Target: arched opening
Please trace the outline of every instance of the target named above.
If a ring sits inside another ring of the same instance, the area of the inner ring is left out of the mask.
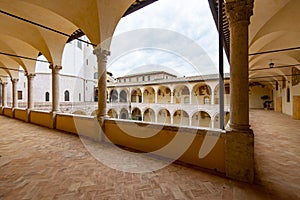
[[[144,115],[144,121],[149,122],[155,122],[155,113],[153,109],[149,108],[145,110]]]
[[[207,128],[211,127],[211,118],[209,114],[207,112],[203,111],[199,111],[195,113],[194,113],[192,117],[192,126],[205,127],[209,127]]]
[[[170,112],[166,109],[162,109],[158,112],[157,121],[158,123],[169,124],[171,123],[171,117]]]
[[[142,121],[142,119],[141,110],[138,108],[134,108],[132,112],[132,118],[133,120],[137,120]]]
[[[110,109],[107,114],[110,118],[118,118],[118,114],[117,113],[114,109]]]
[[[122,90],[120,93],[120,102],[127,102],[127,92],[126,94],[125,90]]]
[[[94,110],[91,114],[91,116],[97,116],[97,114],[98,110]]]
[[[121,108],[120,114],[120,118],[123,119],[128,119],[129,116],[128,111],[127,109],[123,108],[122,110]]]
[[[220,120],[219,122],[220,117],[219,114],[217,114],[214,119],[214,127],[212,128],[220,128]],[[230,114],[229,112],[225,112],[224,115],[224,126],[225,128],[228,123],[230,119]]]
[[[173,119],[173,124],[184,125],[188,126],[189,124],[189,116],[186,111],[182,110],[177,110],[174,112]]]
[[[179,85],[175,87],[174,94],[174,102],[178,104],[182,103],[187,104],[191,103],[190,102],[190,91],[188,87],[184,85]]]
[[[134,89],[131,93],[131,102],[136,103],[142,103],[142,94],[140,89]]]
[[[151,87],[147,87],[144,92],[143,94],[144,98],[144,103],[155,103],[155,90]]]
[[[229,105],[230,103],[230,85],[228,81],[229,80],[227,80],[224,85],[224,103],[225,105]],[[219,104],[219,85],[217,85],[214,90],[214,102],[215,104]]]
[[[45,101],[48,102],[50,101],[50,96],[49,92],[46,92],[45,95]]]
[[[118,94],[117,90],[113,89],[110,93],[110,97],[109,101],[113,103],[119,102],[118,101]]]
[[[86,112],[85,112],[81,110],[76,110],[78,111],[75,111],[71,114],[78,115],[87,115]]]
[[[160,86],[162,87],[159,87],[157,94],[158,100],[157,98],[157,103],[168,104],[166,103],[171,103],[171,92],[170,88],[165,86]]]
[[[64,101],[70,101],[70,94],[68,90],[67,89],[64,93]]]
[[[192,96],[192,103],[195,104],[202,104],[200,105],[206,104],[210,104],[211,94],[212,94],[210,86],[209,86],[204,83],[200,83],[196,85],[195,85],[193,89]]]

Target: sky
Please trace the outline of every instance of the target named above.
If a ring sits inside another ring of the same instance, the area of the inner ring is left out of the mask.
[[[113,76],[116,77],[148,71],[159,71],[163,70],[181,76],[194,76],[204,74],[218,73],[218,33],[207,0],[159,0],[121,19],[115,31],[111,46],[111,56],[109,57],[107,70],[113,73]],[[224,71],[228,73],[229,69],[227,59],[225,55],[224,59],[225,67]]]

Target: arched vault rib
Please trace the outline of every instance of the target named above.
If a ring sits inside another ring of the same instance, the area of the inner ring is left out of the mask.
[[[12,51],[6,51],[0,47],[1,52],[5,51],[5,53],[10,53],[14,55],[21,56],[22,56],[35,59],[37,56],[39,52],[38,50],[33,47],[29,44],[23,41],[16,38],[11,37],[7,35],[0,35],[0,38],[1,42],[5,43]],[[19,58],[22,62],[26,68],[27,69],[24,68],[25,71],[29,73],[35,73],[35,71],[36,61],[23,58]]]

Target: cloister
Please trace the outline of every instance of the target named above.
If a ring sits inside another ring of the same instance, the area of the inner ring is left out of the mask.
[[[260,176],[255,165],[255,159],[265,160],[259,153],[263,149],[276,149],[285,155],[279,155],[280,160],[273,165],[268,166],[268,170],[280,169],[281,174],[276,176],[277,181],[290,173],[288,167],[282,166],[280,162],[293,167],[291,175],[275,189],[285,194],[279,197],[299,198],[299,193],[295,192],[299,187],[299,159],[297,154],[299,147],[292,142],[300,141],[298,136],[300,113],[300,47],[298,19],[300,18],[300,0],[209,0],[210,9],[219,30],[220,51],[225,50],[230,66],[230,79],[226,80],[222,71],[223,58],[220,53],[220,69],[219,80],[221,84],[200,83],[191,81],[173,84],[151,84],[137,87],[133,84],[108,85],[106,74],[107,60],[110,55],[111,38],[121,18],[156,1],[154,0],[123,0],[112,3],[104,0],[41,1],[37,0],[0,0],[0,71],[2,104],[0,108],[1,128],[0,136],[6,139],[0,142],[4,154],[0,156],[0,167],[5,169],[1,181],[0,198],[10,193],[4,190],[7,183],[14,189],[13,183],[18,183],[18,187],[23,187],[31,195],[39,192],[34,190],[35,186],[47,185],[47,179],[40,183],[41,177],[35,174],[37,178],[28,191],[23,180],[30,175],[21,170],[25,162],[28,169],[32,166],[39,168],[47,165],[33,165],[40,161],[33,158],[38,152],[51,151],[43,155],[51,161],[44,160],[40,163],[50,163],[54,157],[63,153],[50,154],[58,149],[64,151],[62,140],[57,136],[50,138],[51,144],[47,143],[47,137],[32,134],[32,124],[49,128],[49,138],[53,131],[62,131],[90,139],[98,144],[105,145],[95,149],[99,156],[107,143],[132,151],[145,152],[158,157],[170,159],[237,181],[268,185],[270,177],[261,182],[257,181]],[[59,98],[61,94],[60,87],[60,71],[62,67],[62,52],[67,41],[79,39],[83,34],[90,40],[83,43],[93,46],[93,52],[97,59],[98,79],[97,108],[91,116],[61,113]],[[42,111],[34,108],[33,95],[40,91],[33,91],[36,62],[42,62],[36,58],[40,55],[44,56],[52,74],[49,84],[51,85],[51,111]],[[256,88],[270,88],[271,96],[266,99],[274,102],[274,111],[259,112],[257,118],[262,121],[268,118],[265,112],[270,112],[274,121],[260,129],[254,115],[256,133],[251,129],[249,117],[250,99]],[[21,72],[27,75],[27,97],[26,108],[18,108],[17,91],[18,77]],[[100,180],[110,180],[100,184],[116,186],[113,182],[122,176],[132,179],[133,175],[128,172],[119,172],[123,175],[108,176]],[[40,173],[49,173],[59,178],[59,172],[76,166],[70,164],[63,169],[54,167]],[[12,105],[7,105],[7,84],[10,80],[12,87]],[[72,146],[71,141],[61,162],[69,162],[68,158],[75,157],[70,150]],[[10,134],[16,119],[29,123],[18,123],[18,131],[23,134]],[[259,132],[261,137],[265,133],[271,137],[254,144],[255,138]],[[38,148],[27,152],[15,149],[21,142],[26,148]],[[168,197],[175,199],[182,185],[173,190],[174,194]],[[101,172],[102,176],[113,172],[104,167]],[[86,182],[86,187],[96,187],[99,182],[91,183]],[[220,127],[217,122],[222,121],[228,122],[227,127]],[[80,176],[86,178],[90,176],[91,170]],[[284,152],[290,143],[293,143],[291,150]],[[125,154],[119,157],[132,161]],[[262,143],[271,145],[260,149]],[[39,146],[38,138],[46,146]],[[23,178],[13,176],[21,172]],[[105,158],[113,158],[112,154],[107,154]],[[19,171],[9,170],[17,166]],[[148,174],[143,172],[139,180]],[[132,117],[139,121],[126,120]],[[77,157],[86,157],[76,152]],[[180,175],[187,172],[178,170]],[[279,138],[284,138],[284,143],[280,142]],[[289,122],[293,128],[289,131]],[[124,167],[133,167],[128,163]],[[150,172],[153,178],[156,172]],[[276,129],[272,134],[269,129]],[[150,135],[154,131],[158,132],[154,135]],[[15,179],[7,182],[8,178]],[[281,119],[285,119],[276,121],[276,117]],[[143,166],[132,165],[137,168]]]
[[[157,80],[141,84],[126,82],[128,83],[108,83],[107,90],[107,114],[112,118],[141,120],[141,121],[158,123],[163,124],[173,124],[189,126],[194,126],[210,128],[219,128],[219,98],[218,75],[208,75],[201,77],[190,77]],[[230,110],[229,105],[230,100],[229,75],[227,75],[225,83],[224,106],[226,116],[223,123],[227,124],[229,120],[229,114]]]

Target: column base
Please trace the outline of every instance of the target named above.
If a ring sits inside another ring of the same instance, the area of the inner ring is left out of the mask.
[[[102,142],[104,141],[105,135],[105,119],[109,118],[109,116],[107,115],[103,116],[97,116],[97,121],[98,123],[97,128],[98,126],[97,133],[99,137],[97,137],[97,141]]]
[[[30,121],[30,117],[31,109],[26,109],[27,116],[26,117],[25,122],[29,123]]]
[[[51,111],[53,112],[50,112],[51,118],[50,116],[49,128],[54,129],[56,128],[56,114],[59,112],[55,111]]]
[[[225,160],[226,176],[235,180],[243,181],[244,182],[253,183],[254,179],[254,135],[252,129],[244,130],[240,130],[233,129],[235,130],[230,130],[226,131],[226,139],[225,156]]]
[[[12,107],[12,118],[15,118],[15,107]]]

